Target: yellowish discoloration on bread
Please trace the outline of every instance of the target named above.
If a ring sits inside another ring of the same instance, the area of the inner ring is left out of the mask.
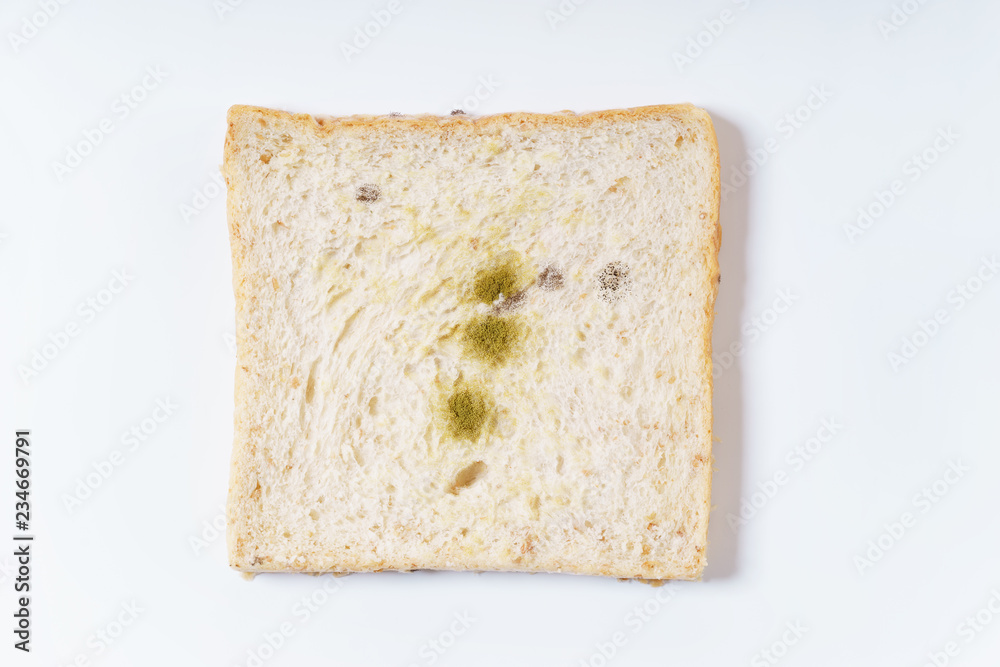
[[[505,114],[493,116],[319,118],[245,106],[231,108],[225,154],[237,327],[236,416],[228,516],[230,565],[242,571],[346,572],[424,569],[551,571],[645,579],[698,578],[705,564],[711,475],[711,328],[718,277],[720,165],[709,115],[687,104],[581,114]],[[476,276],[505,252],[521,257],[533,275],[557,266],[560,279],[544,290],[533,277],[522,290],[489,304],[468,298]],[[506,316],[528,324],[515,352],[487,364],[470,356],[462,335],[469,323]],[[435,410],[463,382],[487,391],[488,426],[457,439]]]

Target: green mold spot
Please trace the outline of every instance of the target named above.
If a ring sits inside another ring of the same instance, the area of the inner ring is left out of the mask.
[[[464,344],[468,353],[491,366],[498,366],[509,360],[512,355],[516,350],[522,338],[523,327],[519,319],[514,317],[502,317],[494,315],[486,315],[475,318],[466,325],[464,336]]]
[[[482,270],[477,274],[473,286],[473,296],[477,301],[488,304],[493,304],[502,294],[505,298],[509,298],[521,289],[523,280],[520,275],[520,267],[512,260],[508,260],[490,268]]]
[[[447,426],[449,432],[454,438],[473,441],[479,438],[486,423],[489,411],[487,401],[481,393],[471,388],[464,387],[457,390],[448,397],[446,410]]]

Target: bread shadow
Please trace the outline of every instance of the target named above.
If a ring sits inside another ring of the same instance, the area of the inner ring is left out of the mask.
[[[715,309],[716,313],[713,332],[714,415],[713,442],[714,467],[712,485],[712,509],[709,522],[709,542],[704,581],[723,579],[737,574],[739,561],[739,527],[731,527],[727,517],[739,515],[742,492],[743,450],[743,394],[742,361],[740,357],[720,357],[735,342],[741,341],[741,324],[745,302],[748,209],[751,183],[749,179],[739,189],[723,193],[720,214],[722,240],[719,258],[721,280]],[[726,169],[746,159],[746,146],[740,129],[720,115],[710,112],[715,126],[723,171],[722,182],[726,182]]]

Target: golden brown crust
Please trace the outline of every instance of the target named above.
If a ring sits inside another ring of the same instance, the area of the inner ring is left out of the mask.
[[[252,346],[245,338],[246,332],[241,329],[242,309],[246,308],[248,301],[247,277],[245,271],[247,249],[245,245],[242,230],[244,222],[244,189],[246,184],[238,178],[239,172],[236,165],[238,134],[245,129],[243,125],[249,118],[231,114],[225,143],[223,170],[227,185],[227,216],[231,247],[234,294],[237,312],[236,321],[237,359],[234,382],[234,398],[237,406],[245,402],[250,383],[248,356]],[[231,461],[230,488],[227,509],[228,520],[227,541],[232,566],[241,569],[251,566],[245,551],[245,545],[251,529],[247,524],[249,491],[246,486],[255,479],[255,471],[246,464],[253,458],[244,453],[251,444],[243,412],[238,409],[234,413],[234,443]]]
[[[721,244],[721,225],[719,220],[721,197],[721,167],[717,139],[710,116],[705,111],[699,110],[705,132],[708,136],[713,159],[712,170],[712,191],[711,198],[713,205],[708,213],[707,228],[708,239],[706,258],[710,283],[710,294],[706,309],[707,325],[704,336],[704,354],[705,366],[703,370],[704,383],[707,388],[709,412],[707,416],[708,432],[708,449],[709,459],[702,472],[706,489],[705,500],[705,518],[701,543],[707,545],[708,519],[710,508],[712,473],[714,458],[711,451],[713,427],[712,410],[713,382],[712,363],[712,336],[715,312],[715,303],[717,296],[720,275],[718,257]],[[699,579],[707,560],[705,552],[702,552],[700,565],[696,575]]]
[[[701,125],[711,132],[714,146],[714,131],[707,113],[693,105],[685,103],[673,105],[654,105],[624,109],[606,110],[578,114],[566,111],[546,114],[542,113],[512,112],[477,117],[464,115],[444,116],[425,115],[417,116],[387,116],[361,115],[342,117],[315,116],[246,105],[234,105],[228,111],[230,133],[235,124],[251,123],[254,119],[294,125],[304,130],[332,132],[340,128],[358,128],[382,132],[423,130],[428,131],[478,131],[515,126],[526,127],[550,126],[581,127],[598,122],[627,120],[632,121],[669,116],[690,124]],[[227,141],[227,161],[229,157],[229,142]]]

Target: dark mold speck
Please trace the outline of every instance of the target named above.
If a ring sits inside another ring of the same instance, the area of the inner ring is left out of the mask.
[[[549,266],[542,271],[537,280],[539,286],[542,290],[553,291],[560,289],[564,286],[564,278],[562,273],[554,266]]]
[[[493,312],[499,314],[512,312],[524,305],[527,295],[527,287],[517,292],[516,292],[500,301],[492,308]]]
[[[621,262],[609,262],[602,270],[598,276],[599,292],[600,299],[601,298],[609,303],[619,300],[621,296],[629,291],[631,284],[630,271],[628,266]]]
[[[367,183],[359,186],[356,191],[356,200],[362,202],[369,203],[377,201],[381,195],[380,187],[374,184]]]

